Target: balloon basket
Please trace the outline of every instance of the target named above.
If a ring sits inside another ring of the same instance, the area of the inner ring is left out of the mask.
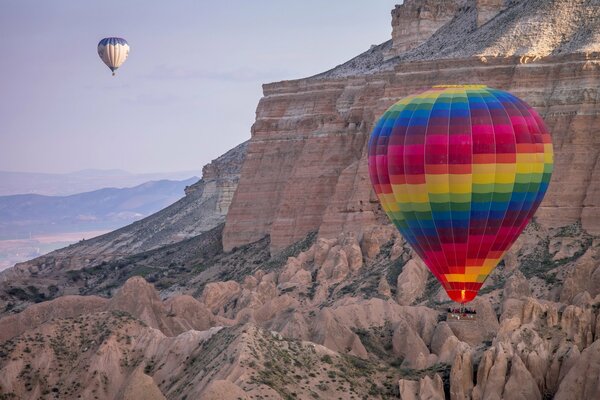
[[[477,314],[475,309],[468,307],[461,306],[459,307],[449,307],[447,310],[447,321],[453,320],[454,321],[461,321],[465,322],[472,321],[477,321]]]

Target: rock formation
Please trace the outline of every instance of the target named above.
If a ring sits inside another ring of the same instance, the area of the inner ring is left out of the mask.
[[[392,47],[386,56],[389,58],[414,48],[421,44],[441,27],[451,20],[466,1],[462,0],[425,1],[419,0],[406,0],[401,5],[396,5],[392,12]]]

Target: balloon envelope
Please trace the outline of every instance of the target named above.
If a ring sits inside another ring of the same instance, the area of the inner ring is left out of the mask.
[[[369,170],[372,183],[384,210],[408,242],[442,284],[452,300],[463,303],[473,300],[486,279],[531,219],[546,193],[553,169],[553,152],[550,134],[539,114],[523,101],[507,92],[480,85],[451,85],[436,87],[404,98],[388,109],[375,126],[369,142]]]
[[[113,73],[124,63],[128,56],[130,48],[126,40],[121,38],[113,37],[109,37],[101,40],[98,44],[97,50],[100,57],[105,64],[110,68]]]

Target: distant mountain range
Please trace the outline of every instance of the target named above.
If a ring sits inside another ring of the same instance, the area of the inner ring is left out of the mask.
[[[109,187],[122,188],[135,186],[149,181],[170,180],[180,181],[191,177],[200,175],[200,171],[187,171],[164,173],[149,173],[137,174],[117,169],[109,170],[86,169],[77,172],[61,174],[0,171],[0,196],[23,194],[35,194],[53,196],[65,196],[92,191]]]
[[[25,239],[31,236],[71,232],[95,231],[116,229],[147,216],[173,203],[184,196],[184,188],[197,182],[200,178],[195,177],[179,181],[166,180],[152,181],[130,188],[108,188],[67,196],[49,196],[34,194],[26,194],[6,196],[0,196],[0,240]]]

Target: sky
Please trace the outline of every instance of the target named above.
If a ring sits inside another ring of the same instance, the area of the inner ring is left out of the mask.
[[[390,11],[399,0],[275,0],[181,1],[1,0],[0,5],[0,95],[0,170],[11,171],[65,173],[86,169],[121,169],[137,173],[200,170],[203,165],[249,138],[263,83],[307,77],[327,70],[392,37]],[[126,38],[131,47],[129,58],[114,77],[97,55],[97,42],[108,35]]]

